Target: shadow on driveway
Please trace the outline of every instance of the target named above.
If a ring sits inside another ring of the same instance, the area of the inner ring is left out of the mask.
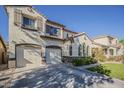
[[[90,73],[90,72],[84,70],[80,71],[81,70],[73,69],[73,68],[62,65],[56,65],[54,66],[50,66],[47,68],[41,68],[28,73],[26,73],[18,77],[14,80],[13,79],[11,87],[15,88],[26,87],[31,88],[35,87],[40,88],[69,88],[73,87],[75,88],[84,87],[82,88],[89,87],[93,87],[94,84],[103,84],[104,82],[113,83],[113,80],[112,79],[102,75],[94,73]]]

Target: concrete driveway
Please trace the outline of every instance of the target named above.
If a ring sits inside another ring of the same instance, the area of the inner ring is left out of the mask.
[[[108,77],[104,76],[100,74],[93,73],[85,70],[79,70],[66,65],[61,64],[59,65],[51,65],[47,67],[34,69],[30,71],[26,71],[25,73],[13,76],[13,78],[9,87],[20,88],[20,87],[31,88],[35,87],[40,88],[74,88],[72,87],[79,88],[83,88],[87,87],[92,88],[98,88],[111,87],[109,88],[116,87],[124,87],[124,81],[119,80],[115,79],[112,79]]]

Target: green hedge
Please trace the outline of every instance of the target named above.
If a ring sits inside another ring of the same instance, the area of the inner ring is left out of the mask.
[[[81,58],[77,58],[72,61],[72,64],[75,66],[80,66],[92,64],[97,63],[97,62],[94,58],[90,57],[83,57]]]
[[[105,68],[104,66],[100,65],[99,66],[93,67],[86,69],[88,70],[102,74],[109,76],[111,72],[111,71]]]

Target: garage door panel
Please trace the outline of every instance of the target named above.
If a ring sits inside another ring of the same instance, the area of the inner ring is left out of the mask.
[[[61,63],[61,49],[59,49],[47,48],[46,51],[47,52],[46,55],[46,59],[47,63],[53,64],[57,64]]]
[[[39,48],[29,47],[18,47],[17,50],[17,67],[22,67],[30,65],[35,66],[39,66],[41,63],[41,50]]]

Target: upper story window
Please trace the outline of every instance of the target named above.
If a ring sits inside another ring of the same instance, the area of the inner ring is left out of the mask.
[[[35,20],[30,18],[24,17],[23,18],[23,26],[27,28],[35,29]]]
[[[46,25],[46,33],[50,35],[57,36],[59,31],[60,31],[60,28],[57,28],[52,26]]]

